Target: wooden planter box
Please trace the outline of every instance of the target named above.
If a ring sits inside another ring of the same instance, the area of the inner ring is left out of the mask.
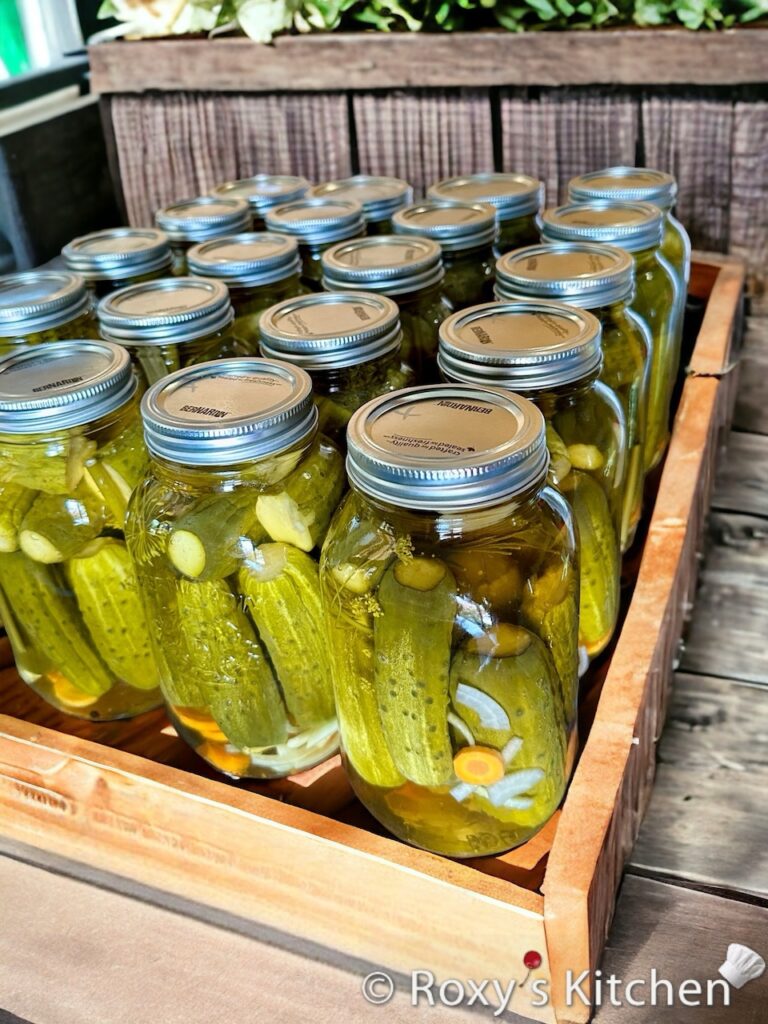
[[[580,760],[561,811],[537,837],[508,855],[458,863],[408,847],[381,833],[353,798],[338,760],[287,781],[257,784],[230,784],[214,779],[158,711],[131,722],[96,725],[67,718],[45,705],[6,667],[0,678],[0,836],[244,917],[379,967],[405,973],[415,969],[432,970],[437,978],[524,980],[523,954],[539,951],[544,961],[533,977],[548,981],[551,1005],[534,1010],[530,983],[516,992],[511,1008],[524,1017],[556,1024],[587,1021],[587,1006],[565,1006],[565,975],[598,967],[624,862],[637,834],[653,781],[655,745],[662,727],[673,665],[687,609],[693,600],[697,562],[720,433],[729,418],[734,394],[733,343],[739,329],[744,270],[740,261],[697,255],[690,291],[708,302],[692,356],[629,610],[612,656],[594,675],[584,701],[584,741]]]

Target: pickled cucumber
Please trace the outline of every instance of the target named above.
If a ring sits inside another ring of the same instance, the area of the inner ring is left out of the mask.
[[[96,450],[96,443],[81,434],[71,431],[50,436],[31,444],[0,442],[0,483],[13,482],[51,494],[68,494],[75,490],[83,479],[87,461]]]
[[[447,721],[451,648],[454,619],[457,610],[455,581],[447,565],[438,559],[415,557],[406,562],[397,560],[385,573],[378,589],[378,600],[382,614],[374,619],[374,681],[383,732],[394,764],[405,777],[420,785],[431,786],[448,784],[452,775],[452,752]]]
[[[67,495],[43,493],[38,495],[22,520],[19,533],[19,545],[24,553],[36,561],[48,564],[61,562],[83,551],[89,543],[99,536],[106,524],[106,508],[85,485],[81,484],[75,491]]]
[[[289,543],[307,553],[322,543],[332,516],[340,500],[346,485],[343,458],[335,446],[321,438],[320,443],[286,480],[283,488],[279,493],[259,495],[256,506],[258,520],[274,542]]]
[[[80,611],[97,649],[109,668],[117,678],[138,689],[151,690],[159,685],[157,668],[150,649],[148,624],[139,598],[135,574],[125,544],[116,540],[103,540],[97,552],[87,557],[72,559],[69,566],[69,575]]]
[[[0,484],[0,552],[12,552],[18,550],[19,544],[19,532],[22,520],[37,496],[35,491],[15,483]]]
[[[137,417],[131,421],[129,426],[96,452],[94,458],[89,461],[86,468],[86,481],[94,492],[99,495],[108,509],[114,525],[120,528],[124,521],[128,500],[144,474],[148,459],[143,437],[142,421]]]
[[[545,567],[541,573],[529,578],[522,604],[523,617],[528,627],[541,637],[548,647],[560,681],[566,720],[570,724],[576,714],[579,688],[578,620],[578,595],[574,574],[567,566],[556,564]]]
[[[288,735],[286,713],[274,676],[253,628],[237,597],[223,581],[193,582],[182,579],[177,584],[179,624],[184,642],[195,667],[198,685],[211,715],[232,744],[242,748],[261,748],[283,743]]]
[[[620,592],[620,557],[617,539],[607,498],[599,484],[585,472],[574,470],[562,486],[563,492],[570,504],[578,527],[580,550],[580,592],[579,641],[591,658],[601,652],[610,641],[617,622]]]
[[[264,531],[258,524],[256,513],[257,497],[253,490],[242,488],[231,494],[217,494],[204,496],[198,504],[176,522],[170,535],[167,552],[170,562],[181,574],[191,579],[207,580],[224,578],[234,573],[242,561],[253,554],[253,549],[264,537]]]
[[[77,605],[59,568],[47,566],[29,559],[21,551],[0,555],[0,584],[11,605],[19,632],[28,638],[28,645],[42,656],[50,669],[55,671],[58,678],[65,678],[77,691],[97,697],[106,693],[114,682],[106,667],[92,648]]]
[[[288,710],[295,725],[305,729],[325,722],[334,717],[333,688],[328,660],[317,564],[309,555],[289,545],[273,543],[258,547],[253,558],[238,574],[239,589],[276,672]]]
[[[558,433],[549,421],[546,421],[546,442],[550,457],[549,476],[555,486],[561,483],[570,473],[572,466],[568,448]]]

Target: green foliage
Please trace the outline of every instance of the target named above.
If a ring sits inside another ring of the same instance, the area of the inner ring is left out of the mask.
[[[259,42],[268,42],[274,35],[286,30],[303,32],[351,29],[385,31],[455,31],[499,27],[515,32],[550,29],[589,29],[626,24],[645,26],[681,26],[692,30],[725,28],[768,18],[768,0],[190,0],[180,8],[176,0],[145,0],[143,5],[135,0],[103,0],[100,17],[114,16],[126,23],[128,33],[142,35],[203,31],[218,32],[240,30]]]

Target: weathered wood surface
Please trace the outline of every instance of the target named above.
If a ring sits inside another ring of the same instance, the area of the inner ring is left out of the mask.
[[[706,990],[706,981],[719,978],[718,969],[725,959],[728,945],[732,942],[741,943],[764,954],[768,932],[768,908],[741,903],[659,882],[627,876],[622,887],[615,921],[602,966],[603,976],[614,974],[626,981],[643,978],[649,984],[634,991],[635,999],[650,999],[651,971],[655,969],[659,978],[669,979],[676,988],[686,979],[698,980]],[[765,1011],[768,1004],[768,973],[750,983],[740,990],[731,990],[730,1006],[723,1006],[722,997],[711,1007],[686,1007],[677,1000],[673,1009],[664,1005],[664,992],[660,992],[660,1005],[635,1008],[629,1005],[613,1007],[606,1002],[595,1015],[594,1024],[715,1024],[765,1024]]]
[[[655,877],[671,877],[707,887],[768,897],[768,818],[765,811],[768,788],[768,690],[737,682],[681,673],[675,679],[669,716],[658,752],[658,767],[649,809],[629,864],[629,870]]]
[[[768,316],[753,316],[748,319],[741,362],[740,384],[736,402],[734,421],[735,429],[768,436]]]
[[[768,517],[768,436],[732,431],[729,437],[727,449],[720,464],[713,504],[718,510]],[[766,382],[762,380],[762,389],[766,390]]]
[[[730,237],[730,249],[734,254],[746,257],[755,270],[764,274],[768,263],[768,189],[766,185],[766,168],[768,164],[768,102],[736,102],[734,109],[731,168]]]
[[[701,33],[673,29],[649,30],[617,29],[597,33],[555,32],[510,33],[505,31],[422,35],[406,33],[342,34],[280,37],[269,47],[262,47],[242,38],[217,39],[213,44],[194,39],[102,43],[89,49],[95,92],[114,92],[208,88],[219,91],[292,91],[419,87],[626,84],[680,84],[723,85],[764,82],[768,76],[768,46],[764,29]]]
[[[681,664],[682,671],[768,685],[768,523],[766,519],[718,512],[712,516],[712,543],[700,576],[700,587],[696,597],[696,610],[685,643]]]

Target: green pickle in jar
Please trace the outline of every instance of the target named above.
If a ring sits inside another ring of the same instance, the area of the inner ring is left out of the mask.
[[[0,611],[21,677],[39,695],[66,714],[98,721],[130,717],[160,705],[159,673],[150,645],[149,630],[123,534],[128,499],[142,476],[147,462],[138,409],[137,381],[126,352],[118,346],[95,340],[70,340],[39,351],[23,350],[8,356],[0,366]]]
[[[224,774],[234,777],[277,778],[308,769],[334,754],[338,741],[330,665],[324,633],[317,557],[329,523],[346,487],[340,450],[318,432],[310,378],[298,367],[248,356],[183,369],[156,384],[143,396],[142,411],[151,467],[129,505],[126,533],[160,669],[160,683],[174,727],[199,755]]]
[[[402,332],[397,305],[384,295],[361,292],[338,292],[334,293],[317,293],[284,301],[265,312],[260,321],[261,351],[263,355],[299,366],[310,374],[319,415],[319,430],[344,448],[348,420],[360,406],[376,396],[408,386],[414,382],[414,372],[402,357]]]
[[[362,206],[354,200],[310,197],[305,199],[275,207],[267,211],[265,221],[269,231],[291,236],[298,240],[302,261],[302,280],[312,291],[322,291],[322,271],[321,260],[324,251],[335,242],[366,235],[366,224]]]
[[[132,286],[115,291],[101,300],[97,311],[102,337],[124,346],[128,351],[145,385],[150,385],[175,370],[216,358],[225,358],[238,353],[245,347],[233,327],[234,314],[227,287],[221,281],[191,277],[174,277]]]
[[[258,174],[251,177],[224,182],[214,188],[210,194],[222,198],[235,198],[247,201],[251,209],[254,231],[262,231],[266,229],[265,219],[266,213],[270,208],[304,198],[310,190],[310,183],[304,177],[289,175]]]
[[[95,298],[100,298],[119,288],[165,277],[172,271],[173,258],[168,237],[162,231],[150,228],[118,227],[95,232],[74,239],[63,248],[62,256],[69,270],[82,276]]]
[[[287,299],[310,292],[309,288],[300,281],[301,261],[296,240],[288,236],[267,232],[226,236],[192,247],[187,256],[190,273],[195,276],[217,279],[227,286],[235,316],[233,330],[242,348],[238,355],[258,354],[259,330],[259,319],[266,309]]]
[[[644,449],[647,384],[650,367],[651,341],[646,327],[629,306],[634,296],[634,261],[628,253],[615,247],[583,242],[530,246],[511,252],[497,262],[495,295],[502,300],[527,299],[555,300],[590,310],[601,321],[603,361],[600,378],[621,400],[627,426],[627,459],[621,529],[622,552],[630,546],[641,516],[644,480]]]
[[[443,291],[445,275],[439,243],[418,236],[380,235],[371,238],[355,239],[330,247],[322,256],[323,284],[328,291],[346,291],[363,290],[383,294],[395,300],[398,305],[403,332],[402,358],[415,371],[417,383],[432,383],[438,380],[436,359],[438,346],[439,325],[454,309]]]
[[[166,233],[170,241],[173,258],[172,273],[182,276],[188,273],[187,252],[192,246],[216,237],[250,231],[252,227],[252,218],[249,205],[244,199],[236,197],[202,196],[179,201],[155,212],[155,225]]]
[[[569,503],[578,530],[580,581],[579,640],[582,667],[607,647],[617,626],[620,590],[620,538],[626,458],[626,425],[621,405],[612,391],[598,379],[602,363],[600,322],[589,312],[559,303],[523,300],[482,305],[453,315],[442,325],[439,361],[442,374],[449,381],[501,386],[531,399],[544,414],[550,459],[549,480]]]
[[[543,242],[584,241],[613,244],[629,252],[635,260],[635,295],[631,306],[647,327],[651,343],[651,363],[649,372],[644,457],[645,471],[649,472],[661,461],[668,442],[672,395],[680,364],[682,322],[679,315],[680,291],[674,270],[660,251],[664,228],[663,214],[656,206],[645,202],[612,202],[594,200],[588,203],[574,204],[544,211],[541,218]]]
[[[539,242],[539,235],[536,218],[543,204],[544,185],[538,180],[523,174],[506,172],[502,173],[480,173],[446,179],[431,186],[427,192],[427,199],[491,204],[497,211],[498,233],[494,251],[497,258],[514,249]]]
[[[360,174],[347,178],[326,182],[314,187],[311,194],[317,198],[350,199],[362,204],[368,235],[386,235],[392,232],[392,215],[399,209],[413,202],[413,189],[406,181],[396,178]]]
[[[488,204],[430,200],[400,209],[392,218],[395,234],[426,237],[438,242],[442,251],[445,274],[442,290],[455,309],[461,309],[492,297],[495,260],[494,247],[497,235],[496,209]]]
[[[11,274],[0,277],[0,357],[21,347],[78,338],[95,338],[99,337],[92,298],[82,277],[69,271],[39,270]]]
[[[491,856],[525,842],[547,822],[561,801],[571,769],[576,740],[578,578],[575,533],[567,503],[546,483],[547,457],[543,417],[529,401],[501,390],[436,384],[383,396],[362,407],[349,423],[347,468],[352,489],[332,522],[321,556],[321,580],[344,761],[355,793],[370,812],[395,836],[419,847],[454,857]]]

